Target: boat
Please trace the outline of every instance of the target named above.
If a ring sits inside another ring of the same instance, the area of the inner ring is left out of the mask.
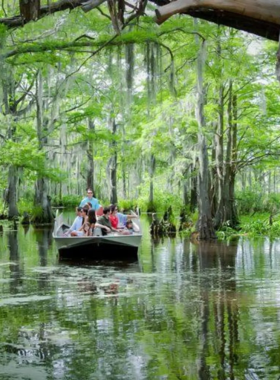
[[[100,228],[96,228],[94,236],[76,236],[74,237],[66,235],[66,231],[71,227],[63,222],[63,214],[59,214],[55,219],[53,234],[53,239],[55,240],[59,253],[59,258],[81,258],[81,257],[93,260],[122,260],[126,259],[133,260],[133,259],[137,260],[138,248],[140,246],[142,237],[142,232],[139,218],[133,219],[134,228],[138,231],[130,235],[124,235],[120,233],[114,232],[107,235],[103,236]]]

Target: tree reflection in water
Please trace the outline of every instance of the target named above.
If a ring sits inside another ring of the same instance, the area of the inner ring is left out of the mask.
[[[279,290],[280,246],[269,244],[264,240],[255,244],[246,240],[230,244],[222,242],[192,244],[188,239],[163,239],[155,241],[144,239],[140,254],[139,265],[134,263],[125,265],[82,262],[76,263],[58,262],[57,252],[51,240],[51,231],[30,229],[26,234],[21,230],[0,236],[2,298],[0,302],[0,374],[4,379],[97,379],[225,379],[243,379],[246,375],[267,379],[275,379],[279,365]]]
[[[23,269],[21,267],[23,264],[19,259],[18,233],[17,230],[12,230],[14,231],[9,231],[7,234],[8,246],[9,250],[10,268],[11,278],[12,280],[10,284],[10,290],[11,294],[14,294],[18,292],[20,287],[22,283],[21,277],[23,273]]]
[[[238,327],[238,309],[236,301],[235,265],[238,245],[236,244],[227,245],[222,242],[207,242],[200,241],[197,247],[197,252],[199,259],[201,272],[214,270],[209,278],[202,279],[201,286],[201,294],[203,301],[201,313],[202,324],[201,331],[202,350],[200,359],[199,378],[204,379],[210,379],[210,375],[209,368],[206,363],[206,359],[208,355],[208,326],[211,322],[210,315],[214,315],[215,331],[214,333],[218,344],[219,364],[217,375],[218,380],[227,378],[234,379],[234,364],[237,359]],[[210,291],[215,288],[215,293]]]

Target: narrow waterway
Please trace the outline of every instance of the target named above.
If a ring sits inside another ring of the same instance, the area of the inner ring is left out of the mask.
[[[198,379],[280,379],[280,240],[270,241],[264,238],[250,240],[243,238],[231,243],[222,242],[193,244],[187,239],[180,238],[152,241],[148,230],[149,222],[144,216],[142,222],[144,234],[138,262],[132,263],[115,262],[111,264],[82,262],[78,263],[59,261],[55,244],[48,229],[36,230],[31,227],[25,231],[21,225],[17,231],[7,231],[0,235],[0,380],[42,380],[65,379],[77,380]]]

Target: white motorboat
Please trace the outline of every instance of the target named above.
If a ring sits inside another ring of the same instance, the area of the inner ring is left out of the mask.
[[[138,231],[133,233],[134,234],[126,235],[121,233],[113,232],[103,236],[100,228],[96,228],[94,236],[73,236],[67,235],[67,231],[70,227],[64,223],[62,213],[56,217],[54,227],[53,236],[60,254],[60,256],[71,257],[77,257],[86,256],[87,258],[98,259],[121,259],[124,257],[128,257],[128,258],[137,256],[137,250],[141,243],[142,233],[139,218],[133,219],[134,229]]]

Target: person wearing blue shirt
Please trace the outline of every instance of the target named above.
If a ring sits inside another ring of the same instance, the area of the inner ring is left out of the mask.
[[[79,206],[82,207],[89,202],[91,203],[93,209],[96,211],[100,208],[100,205],[97,199],[93,197],[93,191],[91,189],[87,189],[87,197],[84,198],[81,202]]]
[[[83,223],[82,211],[82,207],[78,207],[76,211],[77,215],[72,225],[68,231],[67,230],[67,235],[71,233],[73,231],[78,231],[81,227]]]
[[[123,228],[124,228],[124,227],[126,224],[128,217],[128,215],[123,214],[123,213],[118,212],[117,215],[118,220],[119,222],[119,226]],[[131,216],[130,214],[129,217],[130,216]]]

